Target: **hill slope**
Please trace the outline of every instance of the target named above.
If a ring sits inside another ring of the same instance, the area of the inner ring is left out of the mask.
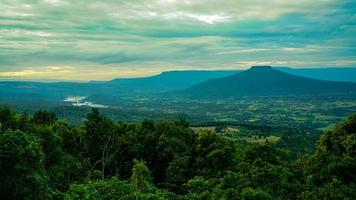
[[[121,89],[121,91],[131,92],[162,92],[185,89],[199,83],[212,79],[226,77],[234,74],[240,72],[239,70],[235,70],[205,71],[199,71],[190,70],[186,71],[171,71],[163,72],[160,74],[152,76],[139,78],[122,78],[111,80],[108,84],[116,87]]]
[[[299,69],[286,67],[278,67],[274,68],[277,69],[281,71],[295,75],[311,78],[316,79],[331,81],[347,81],[356,82],[356,68],[351,68],[353,67],[347,68],[303,68]]]
[[[105,101],[106,103],[111,101],[116,102],[119,96],[132,95],[162,92],[185,89],[196,84],[210,79],[228,76],[239,72],[238,70],[226,71],[222,70],[220,71],[169,71],[153,76],[138,78],[115,79],[111,81],[80,83],[72,82],[55,82],[51,83],[43,82],[19,81],[0,81],[0,104],[12,104],[15,102],[19,102],[19,104],[23,104],[27,102],[35,104],[53,104],[64,103],[62,102],[66,97],[73,96],[86,96],[93,101],[100,102]]]
[[[337,82],[317,80],[298,76],[276,70],[269,66],[257,66],[251,68],[248,70],[226,77],[218,79],[209,80],[191,87],[179,93],[197,97],[228,97],[251,96],[260,96],[283,95],[312,95],[345,93],[356,92],[356,84],[349,82]]]

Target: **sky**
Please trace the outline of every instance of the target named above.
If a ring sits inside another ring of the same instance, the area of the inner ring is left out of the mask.
[[[188,70],[245,69],[253,65],[287,66],[297,68],[320,67],[356,67],[356,1],[352,0],[200,0],[103,0],[99,1],[87,0],[0,0],[0,79],[73,80],[107,80],[119,77],[130,77],[145,76],[171,70]]]

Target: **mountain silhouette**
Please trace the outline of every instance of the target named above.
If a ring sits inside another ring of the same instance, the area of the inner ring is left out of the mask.
[[[325,67],[321,68],[299,68],[279,67],[275,67],[273,68],[290,74],[321,80],[334,81],[346,81],[355,82],[356,84],[356,68],[354,67],[344,67],[346,68],[339,67],[329,68]]]
[[[275,69],[270,66],[254,66],[247,70],[227,77],[209,80],[191,87],[185,90],[181,91],[181,93],[191,96],[202,97],[230,97],[253,96],[267,96],[290,95],[309,95],[332,94],[340,94],[356,92],[356,84],[349,82],[340,82],[319,80],[293,75]]]
[[[185,89],[199,83],[212,79],[226,77],[234,74],[240,72],[239,70],[221,70],[213,71],[191,70],[184,71],[171,71],[163,72],[157,75],[147,77],[137,78],[121,78],[115,79],[106,83],[117,88],[118,88],[122,91],[133,92],[164,92]]]

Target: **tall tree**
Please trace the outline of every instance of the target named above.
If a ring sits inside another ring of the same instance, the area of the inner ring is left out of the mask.
[[[4,106],[0,107],[0,133],[4,133],[6,130],[11,129],[15,129],[16,123],[15,113],[10,109],[11,108],[7,106]]]
[[[42,125],[50,125],[54,123],[57,119],[56,115],[52,112],[50,112],[46,110],[39,110],[35,112],[33,116],[33,121],[35,124]]]
[[[308,199],[356,199],[356,141],[356,115],[353,115],[346,121],[338,125],[332,130],[326,132],[321,138],[317,147],[316,153],[304,162],[305,168],[306,183],[307,189],[303,193],[303,198]]]
[[[44,169],[44,155],[38,142],[35,138],[20,131],[8,131],[0,135],[0,199],[49,199],[51,195]]]
[[[132,172],[131,180],[135,191],[140,192],[148,192],[152,190],[153,186],[153,179],[150,171],[143,161],[139,161],[135,160],[135,163],[133,167]]]
[[[88,114],[86,122],[85,121],[86,137],[87,151],[90,158],[93,164],[93,169],[100,169],[103,177],[105,177],[106,173],[106,168],[109,161],[111,161],[118,149],[115,142],[116,141],[115,132],[115,127],[113,121],[101,115],[98,109],[93,108],[91,113]],[[98,168],[99,164],[102,167]]]

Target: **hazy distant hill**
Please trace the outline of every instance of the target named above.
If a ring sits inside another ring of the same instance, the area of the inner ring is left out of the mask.
[[[67,96],[88,96],[92,100],[99,101],[112,99],[115,100],[120,97],[118,96],[143,94],[148,93],[155,93],[185,89],[191,86],[204,81],[215,78],[219,78],[231,75],[239,72],[238,70],[230,71],[222,71],[174,71],[164,72],[158,75],[140,78],[122,78],[109,81],[83,83],[71,82],[55,82],[51,83],[26,81],[0,81],[0,103],[26,102],[35,102],[33,103],[44,101],[56,103],[63,101]]]
[[[180,92],[182,94],[198,97],[228,97],[251,96],[289,95],[300,95],[309,94],[313,95],[320,94],[332,94],[356,92],[356,83],[346,82],[339,82],[325,81],[307,78],[290,74],[276,70],[269,66],[257,66],[245,71],[227,77],[211,80],[198,84]]]
[[[115,89],[121,89],[121,91],[132,92],[163,92],[177,90],[181,90],[210,79],[220,78],[228,76],[240,72],[240,70],[235,70],[205,71],[200,71],[189,70],[185,71],[173,71],[163,72],[160,74],[148,77],[138,78],[123,78],[115,79],[107,83],[118,88]]]
[[[284,67],[276,67],[275,69],[292,74],[306,77],[311,78],[330,81],[349,81],[356,82],[356,68],[303,68],[299,69]]]
[[[71,82],[57,82],[53,83],[22,81],[0,81],[0,103],[22,102],[23,100],[37,102],[45,101],[54,102],[61,102],[65,98],[69,96],[88,96],[92,101],[99,102],[105,100],[105,102],[117,100],[122,96],[138,95],[152,93],[158,93],[183,90],[192,87],[191,89],[187,90],[193,94],[205,95],[232,96],[237,94],[248,95],[283,94],[290,90],[295,90],[297,94],[303,91],[303,93],[320,93],[341,91],[333,86],[350,85],[350,83],[332,83],[322,82],[323,88],[317,88],[320,82],[315,83],[316,80],[304,79],[300,77],[295,81],[296,77],[291,75],[284,76],[282,83],[278,87],[274,86],[269,87],[259,78],[267,76],[272,80],[287,74],[267,68],[264,70],[260,70],[252,76],[250,72],[257,71],[254,69],[246,71],[236,70],[231,70],[205,71],[201,70],[171,71],[152,76],[139,78],[121,78],[108,81],[83,83]],[[356,68],[306,69],[278,68],[274,68],[279,70],[301,75],[308,77],[330,80],[355,80],[355,74]],[[266,87],[265,91],[259,91],[256,84],[260,84]],[[289,88],[282,88],[288,86],[291,81],[297,86]],[[248,82],[249,87],[239,84]],[[215,80],[209,81],[207,80],[223,78],[219,81]],[[207,84],[210,85],[206,88],[202,87]],[[230,80],[236,78],[237,82]],[[315,89],[310,89],[312,85]],[[307,84],[308,87],[302,88]]]
[[[33,104],[37,104],[37,102],[43,102],[41,101],[52,102],[50,104],[59,103],[69,96],[85,96],[89,95],[95,91],[96,92],[100,91],[97,85],[94,84],[84,83],[62,82],[52,83],[32,82],[10,81],[2,81],[0,84],[0,104],[4,103],[8,104],[12,104],[15,102],[33,102]]]

